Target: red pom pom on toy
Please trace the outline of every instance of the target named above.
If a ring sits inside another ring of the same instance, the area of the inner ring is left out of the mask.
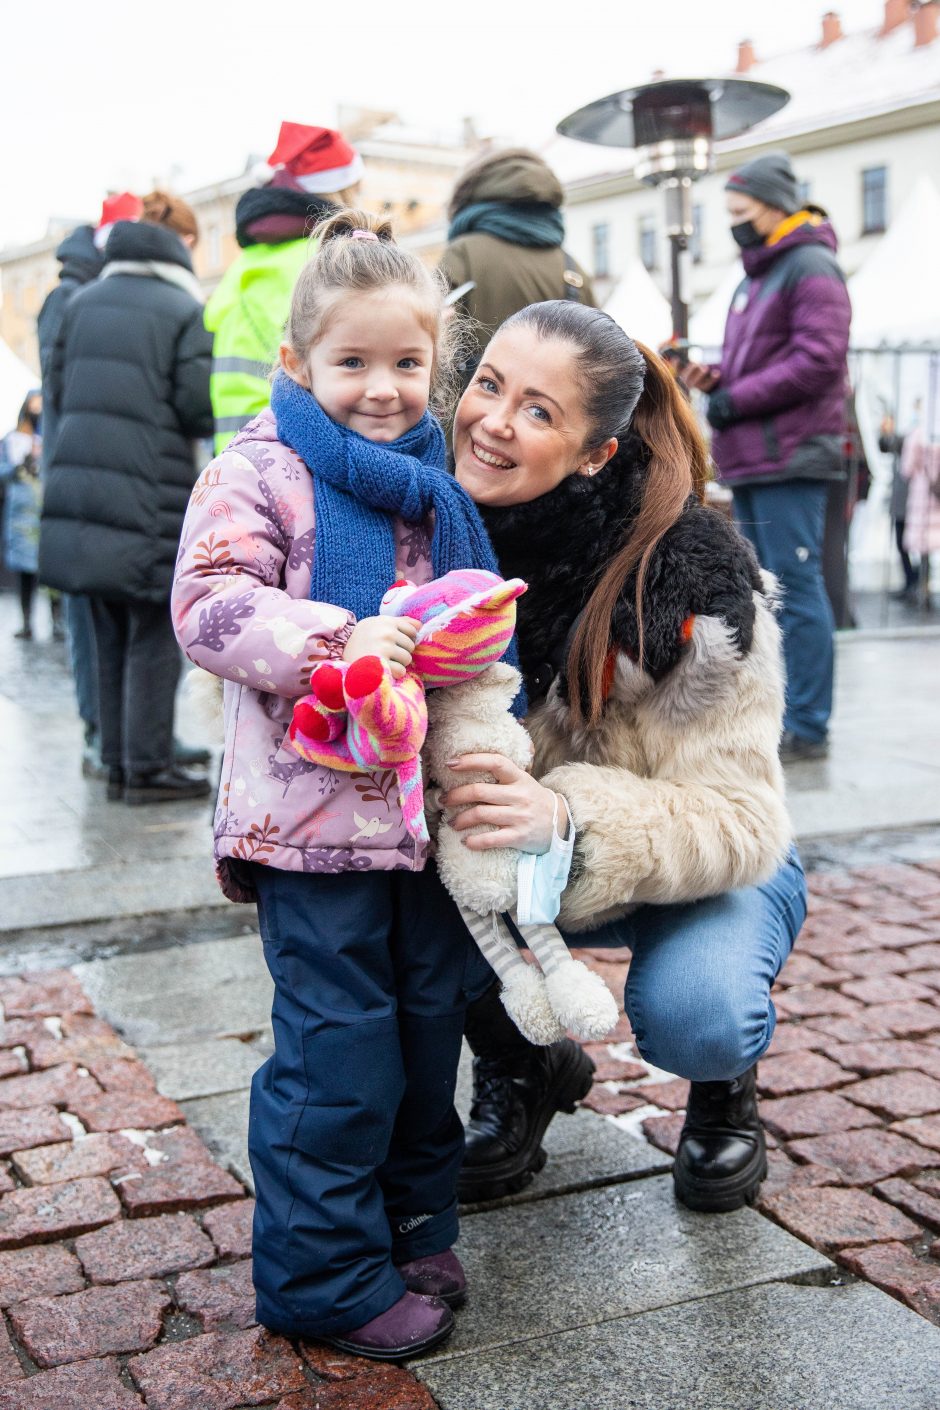
[[[295,708],[289,732],[291,739],[295,739],[295,732],[299,731],[304,737],[320,742],[326,741],[330,733],[329,723],[315,708],[305,703],[299,703]]]
[[[358,699],[372,693],[378,689],[384,677],[383,661],[377,656],[367,656],[357,660],[347,670],[345,680],[346,696]]]
[[[344,709],[345,703],[343,692],[343,673],[334,666],[326,665],[316,670],[311,679],[311,690],[316,697],[327,709],[334,710]]]

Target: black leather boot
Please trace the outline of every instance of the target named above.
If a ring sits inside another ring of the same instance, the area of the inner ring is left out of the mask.
[[[690,1096],[674,1165],[675,1196],[690,1209],[712,1212],[727,1212],[753,1202],[767,1173],[766,1143],[757,1105],[756,1065],[732,1081],[696,1082],[690,1083]]]
[[[540,1143],[556,1112],[573,1112],[578,1101],[589,1093],[595,1064],[577,1043],[566,1038],[546,1048],[533,1045],[517,1030],[500,1002],[498,983],[468,1009],[465,1032],[474,1056],[473,1071],[473,1100],[467,1129],[464,1161],[458,1184],[458,1196],[465,1203],[496,1199],[524,1188],[548,1159]]]

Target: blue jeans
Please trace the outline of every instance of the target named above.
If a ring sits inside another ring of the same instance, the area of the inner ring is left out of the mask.
[[[769,1047],[777,1019],[769,992],[794,943],[806,915],[806,883],[798,854],[793,848],[784,864],[766,883],[692,903],[642,906],[631,914],[586,935],[566,934],[567,943],[595,948],[628,946],[632,953],[624,1004],[642,1057],[655,1066],[693,1081],[731,1080],[751,1067]]]
[[[834,672],[834,619],[823,576],[822,551],[827,502],[830,489],[829,481],[796,479],[777,484],[733,487],[734,517],[740,529],[753,544],[761,566],[778,576],[783,590],[781,621],[787,681],[784,727],[805,740],[824,741],[832,708]]]
[[[99,724],[98,689],[98,671],[94,628],[89,597],[83,595],[65,594],[64,599],[69,642],[69,653],[79,715],[85,725],[91,727],[97,732]]]

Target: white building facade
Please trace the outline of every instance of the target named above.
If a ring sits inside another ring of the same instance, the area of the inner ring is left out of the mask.
[[[840,261],[849,277],[862,265],[923,173],[940,186],[940,49],[938,0],[919,5],[887,0],[883,25],[875,31],[843,35],[837,15],[826,14],[818,44],[760,63],[749,40],[741,43],[735,75],[775,84],[792,94],[789,104],[743,137],[717,144],[714,171],[694,185],[693,196],[696,229],[684,292],[693,312],[740,266],[726,217],[724,185],[730,172],[752,157],[781,147],[790,153],[805,199],[827,209],[840,240]],[[633,153],[577,143],[558,137],[543,152],[566,186],[567,247],[593,274],[604,299],[638,256],[666,294],[669,286],[669,258],[663,194],[632,177]],[[937,258],[938,231],[924,231],[924,258]]]

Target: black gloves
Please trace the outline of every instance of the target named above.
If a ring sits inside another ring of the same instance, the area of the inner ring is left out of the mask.
[[[732,425],[740,419],[735,409],[730,393],[720,388],[710,394],[708,401],[706,416],[709,423],[715,430],[722,430]]]

